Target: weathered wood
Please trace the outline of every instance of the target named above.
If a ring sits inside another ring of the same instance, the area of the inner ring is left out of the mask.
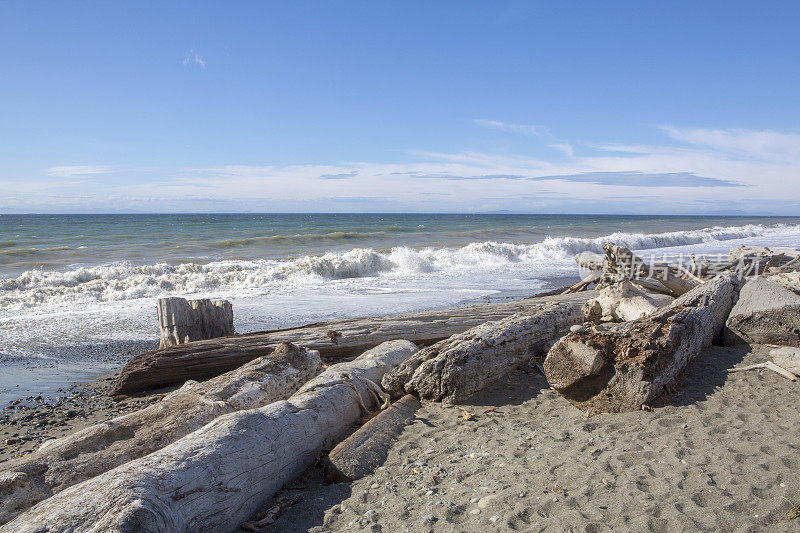
[[[727,320],[725,332],[725,341],[726,345],[744,344],[775,344],[785,346],[800,346],[800,296],[789,290],[762,277],[751,278],[742,288],[739,299]]]
[[[216,338],[234,334],[232,305],[226,300],[218,300],[202,299],[188,300],[177,297],[170,297],[157,300],[157,315],[160,332],[160,348],[183,344],[188,342]]]
[[[221,415],[240,410],[256,408],[289,397],[307,381],[321,372],[322,366],[318,352],[281,343],[271,355],[257,359],[237,369],[203,383],[192,381],[151,406],[84,429],[74,434],[45,443],[39,450],[14,461],[0,465],[0,525],[26,508],[68,487],[160,449],[199,428]]]
[[[604,331],[584,331],[571,333],[558,341],[548,353],[544,365],[545,374],[552,387],[577,407],[588,414],[636,410],[652,401],[669,385],[694,356],[709,345],[722,328],[736,298],[741,282],[734,274],[726,274],[701,285],[677,299],[672,304],[649,317],[618,324]]]
[[[775,364],[783,368],[797,376],[800,376],[800,348],[792,347],[780,347],[782,348],[773,349],[769,352]]]
[[[329,454],[325,462],[325,476],[327,481],[332,482],[350,481],[361,478],[371,473],[386,460],[389,449],[413,415],[421,406],[419,399],[413,395],[408,394],[371,419],[354,433],[335,447]]]
[[[675,268],[669,265],[661,264],[647,264],[627,248],[607,242],[603,247],[607,260],[604,266],[604,277],[613,283],[623,279],[632,280],[654,280],[660,282],[670,291],[673,296],[679,296],[691,290],[700,283],[696,280],[683,278]]]
[[[583,307],[583,314],[587,321],[597,322],[620,321],[629,321],[651,315],[660,308],[671,303],[674,299],[668,295],[647,293],[637,288],[628,280],[623,280],[617,283],[600,288],[598,296],[586,302]]]
[[[392,341],[367,352],[350,362],[334,365],[307,383],[290,398],[263,407],[223,415],[196,431],[162,449],[66,489],[33,507],[5,526],[8,532],[66,531],[124,532],[142,531],[203,532],[232,531],[251,516],[285,484],[295,478],[313,464],[323,449],[331,449],[364,413],[364,409],[375,410],[380,403],[371,390],[382,376],[416,351],[416,347],[408,341]]]
[[[729,369],[728,372],[731,373],[760,369],[770,370],[792,381],[796,381],[797,377],[793,373],[771,361],[767,361],[767,362]]]
[[[456,403],[494,383],[533,357],[541,354],[547,344],[566,332],[573,325],[581,322],[583,318],[578,303],[553,304],[529,314],[519,314],[497,321],[488,322],[423,349],[383,378],[383,387],[394,396],[413,393],[424,399]]]
[[[405,339],[424,345],[431,344],[490,320],[496,320],[518,313],[536,309],[549,302],[583,302],[595,295],[591,291],[575,295],[560,295],[531,298],[494,304],[374,317],[347,319],[306,325],[301,327],[239,335],[189,343],[135,356],[126,364],[112,390],[111,394],[129,394],[182,383],[190,379],[204,380],[237,367],[253,359],[270,353],[279,342],[290,342],[318,350],[324,361],[334,362],[344,360],[388,340]],[[335,343],[329,335],[331,331],[339,333]]]

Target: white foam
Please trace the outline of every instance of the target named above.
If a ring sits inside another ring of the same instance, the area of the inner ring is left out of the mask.
[[[0,309],[13,310],[158,297],[170,294],[187,295],[220,291],[231,292],[254,290],[288,290],[322,285],[325,281],[377,277],[404,277],[436,272],[444,276],[478,276],[501,272],[512,275],[535,272],[542,277],[563,276],[564,270],[574,266],[571,259],[574,254],[587,250],[599,252],[605,242],[612,241],[635,250],[661,250],[690,245],[703,245],[755,237],[765,238],[765,242],[786,237],[790,240],[800,234],[800,225],[747,225],[735,227],[718,227],[656,234],[616,233],[595,238],[563,237],[548,237],[539,243],[523,244],[490,241],[473,243],[457,248],[417,248],[399,247],[383,252],[372,249],[356,248],[343,253],[328,253],[289,260],[220,261],[203,264],[198,263],[139,265],[123,262],[93,267],[76,268],[65,272],[30,270],[15,278],[0,278]]]

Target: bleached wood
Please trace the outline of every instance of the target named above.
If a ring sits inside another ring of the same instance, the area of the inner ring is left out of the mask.
[[[647,404],[662,393],[694,356],[711,343],[721,330],[736,298],[741,282],[735,274],[726,274],[701,285],[677,299],[667,307],[648,317],[615,325],[603,331],[584,331],[571,333],[561,339],[550,349],[544,364],[545,373],[551,386],[577,407],[588,414],[636,410]]]
[[[490,320],[498,320],[514,314],[537,309],[550,302],[584,302],[595,295],[592,291],[578,294],[543,296],[493,304],[373,317],[347,319],[306,325],[301,327],[231,336],[185,344],[135,356],[126,364],[112,390],[112,394],[129,394],[182,383],[190,379],[205,380],[237,367],[253,359],[270,353],[279,342],[290,342],[318,350],[324,361],[334,362],[348,359],[387,340],[404,339],[423,345],[431,344]],[[340,334],[333,341],[330,331]]]
[[[729,369],[728,372],[731,373],[760,369],[766,369],[775,372],[792,381],[796,381],[796,377],[795,374],[776,364],[768,360],[767,362]]]
[[[774,363],[800,377],[800,348],[794,347],[781,347],[779,348],[770,350],[769,354],[773,358]]]
[[[627,279],[622,281],[599,288],[597,297],[586,302],[583,307],[583,313],[586,320],[596,322],[619,321],[629,321],[651,315],[660,308],[671,303],[674,299],[668,295],[648,293],[636,287]]]
[[[196,299],[192,300],[176,297],[160,298],[157,302],[157,316],[160,332],[160,349],[189,342],[215,338],[234,334],[232,305],[226,300]]]
[[[235,530],[282,487],[313,464],[322,450],[332,448],[364,413],[361,404],[371,410],[378,408],[379,400],[370,391],[370,385],[380,381],[383,375],[413,354],[417,349],[411,342],[398,340],[386,343],[365,353],[351,362],[334,365],[307,383],[290,398],[258,408],[223,415],[194,432],[160,450],[66,489],[33,507],[6,525],[4,532],[40,532],[44,526],[49,531],[116,532],[229,532]]]
[[[160,449],[199,428],[221,415],[244,409],[252,409],[289,397],[307,381],[321,372],[322,366],[318,352],[281,343],[272,354],[255,360],[237,369],[202,383],[191,381],[151,406],[84,429],[74,434],[48,442],[35,452],[8,463],[0,464],[0,525],[26,508],[68,487]]]
[[[547,344],[568,331],[569,327],[582,321],[582,314],[577,303],[554,304],[530,314],[519,314],[497,321],[488,322],[423,349],[383,378],[383,385],[394,397],[413,392],[423,399],[456,403],[492,384],[535,356],[540,355]]]

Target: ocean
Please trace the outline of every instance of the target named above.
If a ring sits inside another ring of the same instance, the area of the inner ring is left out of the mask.
[[[800,218],[770,217],[533,215],[501,214],[461,215],[401,214],[140,214],[134,215],[0,215],[0,403],[28,394],[52,392],[70,380],[85,379],[120,367],[129,356],[158,342],[154,300],[167,295],[226,298],[233,302],[236,331],[241,333],[336,318],[420,310],[530,295],[578,281],[578,270],[572,256],[584,250],[600,251],[603,242],[613,241],[650,256],[672,259],[687,254],[722,254],[742,244],[800,247]]]

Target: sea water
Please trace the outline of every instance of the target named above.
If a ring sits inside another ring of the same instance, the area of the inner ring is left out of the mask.
[[[133,353],[152,346],[158,338],[154,300],[164,296],[225,298],[233,302],[236,332],[286,327],[327,319],[421,310],[529,295],[578,281],[578,269],[572,257],[583,250],[600,251],[603,243],[610,240],[649,256],[673,258],[689,253],[718,255],[742,244],[800,247],[800,218],[760,217],[531,215],[319,214],[140,214],[134,215],[0,215],[0,402],[30,392],[49,388],[42,381],[47,374],[48,383],[95,375],[120,366]]]

